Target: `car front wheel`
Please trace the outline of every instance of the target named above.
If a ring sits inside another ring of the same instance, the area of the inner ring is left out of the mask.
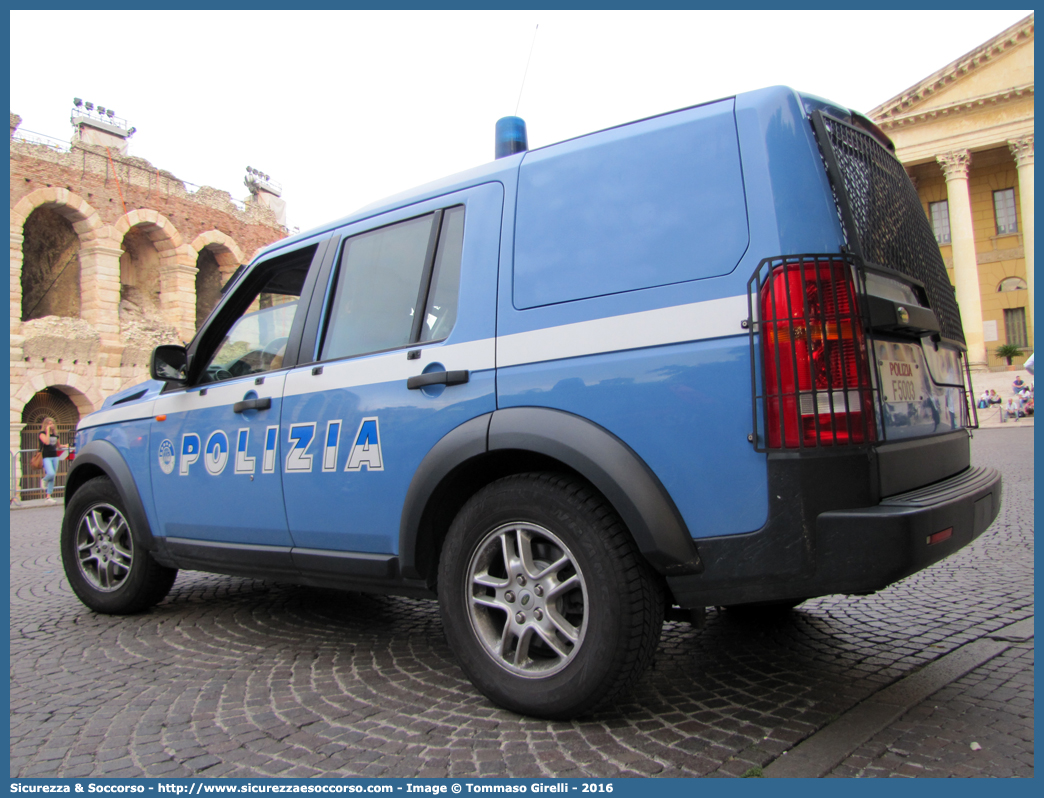
[[[108,614],[129,614],[141,611],[159,602],[167,595],[177,575],[177,570],[157,564],[150,554],[135,542],[122,499],[112,482],[107,477],[97,477],[84,484],[70,499],[63,522],[61,540],[61,549],[65,573],[73,590],[84,604],[95,611]]]

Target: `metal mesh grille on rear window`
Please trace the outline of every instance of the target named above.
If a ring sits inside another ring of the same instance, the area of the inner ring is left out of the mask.
[[[900,162],[868,133],[815,111],[813,121],[836,194],[849,245],[864,261],[889,268],[920,281],[924,286],[931,306],[939,320],[943,337],[965,344],[959,309],[930,223],[925,214],[916,191]]]

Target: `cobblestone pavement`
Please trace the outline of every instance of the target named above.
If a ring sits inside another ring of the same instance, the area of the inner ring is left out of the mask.
[[[521,777],[740,776],[764,765],[887,684],[972,640],[1033,615],[1033,430],[1024,428],[981,430],[973,441],[973,460],[1005,471],[1005,500],[998,521],[974,544],[950,559],[870,597],[826,597],[808,602],[780,624],[744,622],[724,612],[710,611],[705,629],[667,623],[655,663],[635,690],[621,702],[579,722],[550,722],[524,718],[493,707],[472,688],[452,659],[434,602],[336,592],[183,571],[168,599],[148,613],[121,619],[92,614],[77,601],[64,579],[57,548],[60,508],[23,509],[11,513],[11,775],[20,777],[233,776],[517,776]],[[847,758],[832,775],[1032,775],[1032,643],[1017,645],[936,694]]]
[[[1034,659],[1033,644],[1029,642],[1014,646],[979,668],[941,690],[908,712],[903,718],[856,750],[828,775],[834,777],[904,776],[909,777],[1030,777],[1034,775],[1033,752],[1033,669]]]

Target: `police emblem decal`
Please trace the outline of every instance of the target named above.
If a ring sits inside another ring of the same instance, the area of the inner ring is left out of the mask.
[[[174,444],[168,439],[164,439],[159,446],[158,458],[160,469],[166,474],[171,474],[175,466],[175,453]]]

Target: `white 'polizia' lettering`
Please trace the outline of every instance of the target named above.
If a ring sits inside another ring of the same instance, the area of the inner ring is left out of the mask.
[[[360,471],[365,464],[367,471],[383,471],[383,463],[379,432],[379,423],[377,417],[368,417],[361,421],[352,450],[344,471]]]
[[[290,447],[286,458],[285,469],[286,473],[301,472],[311,472],[312,466],[312,456],[307,451],[315,434],[316,422],[291,424],[288,435]]]
[[[336,471],[337,465],[339,443],[341,424],[341,420],[332,420],[327,423],[326,439],[323,454],[322,471],[327,472]]]
[[[229,434],[220,429],[211,431],[203,444],[200,434],[189,432],[182,434],[177,470],[179,475],[188,477],[191,467],[202,457],[206,472],[214,477],[222,474],[230,457],[233,461],[233,474],[254,476],[257,456],[250,453],[250,427],[238,428],[231,437],[235,444],[231,446]],[[384,471],[384,465],[378,416],[361,419],[342,471],[349,472]],[[299,422],[289,426],[287,439],[289,447],[284,464],[285,473],[311,473],[313,469],[313,454],[309,451],[317,432],[317,422]],[[342,419],[328,421],[320,444],[319,463],[322,472],[333,473],[338,471]],[[266,426],[262,440],[261,471],[264,475],[276,473],[279,425]],[[173,473],[173,446],[165,440],[158,453],[158,460],[164,473]],[[163,465],[170,461],[170,470]],[[170,451],[165,454],[164,443]]]
[[[190,466],[198,460],[201,449],[200,436],[194,433],[187,433],[182,436],[182,441],[179,472],[183,477],[188,475]]]
[[[222,430],[215,430],[208,438],[204,452],[204,464],[208,473],[215,476],[220,475],[223,471],[228,460],[229,452],[229,444],[227,436]]]
[[[256,458],[247,455],[249,440],[249,428],[240,428],[237,433],[237,437],[235,466],[234,470],[236,474],[253,474],[255,470],[255,466]]]

